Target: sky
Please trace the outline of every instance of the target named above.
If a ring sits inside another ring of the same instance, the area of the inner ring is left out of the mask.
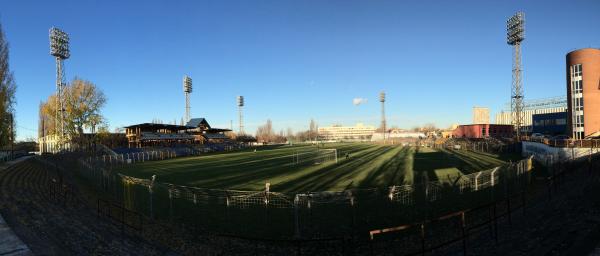
[[[79,77],[93,82],[106,94],[108,101],[102,111],[112,130],[118,127],[160,119],[165,122],[180,121],[186,111],[181,79],[186,75],[192,76],[191,117],[206,117],[212,127],[226,128],[238,126],[236,95],[245,96],[244,118],[245,130],[252,133],[269,118],[277,131],[290,127],[295,131],[308,129],[311,117],[321,126],[336,124],[353,125],[358,122],[376,126],[380,123],[379,91],[386,91],[385,108],[389,126],[409,128],[429,123],[442,127],[471,122],[471,111],[474,106],[490,107],[492,120],[510,99],[512,73],[512,48],[506,44],[506,20],[517,11],[524,11],[526,18],[526,37],[522,47],[525,100],[566,95],[565,55],[572,50],[589,47],[600,48],[600,0],[540,1],[366,1],[344,0],[334,1],[243,0],[237,1],[88,1],[0,1],[0,22],[10,46],[10,65],[17,82],[17,131],[19,140],[37,137],[38,105],[55,91],[55,60],[49,54],[48,29],[55,26],[67,32],[71,39],[71,57],[64,62],[67,81]]]

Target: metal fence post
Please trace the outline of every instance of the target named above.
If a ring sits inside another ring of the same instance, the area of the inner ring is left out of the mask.
[[[296,239],[299,239],[301,237],[299,225],[299,212],[298,205],[299,201],[299,197],[296,193],[294,200],[294,215],[295,223],[294,227],[295,231],[295,235]]]
[[[420,227],[421,227],[420,233],[421,243],[421,254],[424,255],[425,255],[426,251],[425,250],[425,231],[424,222],[422,222]]]
[[[172,223],[173,219],[173,200],[172,191],[170,187],[168,191],[169,195],[169,219]]]
[[[512,225],[511,208],[510,199],[510,195],[511,194],[507,195],[507,213],[509,224],[510,225]]]
[[[526,191],[523,191],[522,194],[522,208],[523,214],[525,217],[526,213]]]
[[[148,186],[149,196],[149,208],[150,218],[153,219],[154,219],[153,208],[153,189],[154,183],[156,176],[157,175],[153,175],[152,177],[152,181],[150,185]]]
[[[461,223],[462,235],[463,251],[464,255],[467,255],[467,235],[465,219],[465,211],[461,212]]]
[[[493,212],[494,230],[494,236],[496,244],[498,244],[498,231],[497,214],[497,204],[498,203],[494,202],[493,208]]]

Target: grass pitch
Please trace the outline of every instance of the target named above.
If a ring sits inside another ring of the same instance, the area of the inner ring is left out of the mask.
[[[140,163],[122,168],[119,172],[135,177],[148,178],[155,174],[158,182],[166,182],[175,184],[209,188],[244,190],[263,190],[266,182],[271,183],[271,191],[284,192],[315,191],[334,191],[355,188],[384,187],[394,185],[410,184],[436,180],[447,181],[455,178],[460,174],[467,174],[501,165],[509,160],[518,159],[518,156],[503,156],[467,151],[441,150],[393,145],[383,145],[351,143],[326,144],[323,148],[335,148],[338,152],[338,163],[330,161],[317,165],[294,165],[292,155],[297,152],[316,150],[315,146],[309,145],[259,147],[256,152],[252,149],[236,152],[207,154],[206,155]],[[345,156],[347,152],[350,156],[347,160]]]

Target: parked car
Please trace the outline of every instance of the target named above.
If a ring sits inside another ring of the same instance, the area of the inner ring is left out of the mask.
[[[564,147],[568,146],[570,138],[569,136],[565,135],[558,135],[553,137],[549,140],[549,144],[552,146],[560,147]]]
[[[533,141],[541,141],[544,137],[544,135],[540,133],[533,133],[532,135],[531,133],[530,139]]]
[[[558,135],[551,138],[553,140],[565,141],[570,139],[570,137],[566,135]]]

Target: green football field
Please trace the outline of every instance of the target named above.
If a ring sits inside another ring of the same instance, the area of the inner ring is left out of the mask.
[[[501,156],[468,151],[440,150],[393,145],[380,145],[364,143],[339,143],[322,145],[322,149],[337,149],[338,163],[327,161],[323,163],[294,164],[294,153],[315,151],[316,147],[312,145],[282,146],[271,146],[226,153],[217,153],[159,161],[153,161],[135,164],[119,169],[120,173],[141,178],[149,178],[153,175],[157,175],[157,182],[162,182],[206,188],[245,190],[263,190],[267,182],[271,184],[271,191],[284,192],[311,191],[334,191],[349,188],[364,188],[419,183],[427,180],[431,181],[438,180],[445,182],[462,174],[467,174],[501,165],[515,156]]]

